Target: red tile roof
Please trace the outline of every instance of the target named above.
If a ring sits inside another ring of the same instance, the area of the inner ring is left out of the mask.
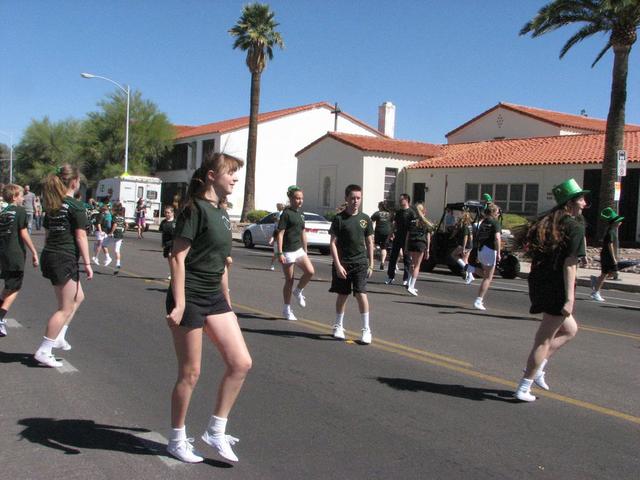
[[[242,117],[196,126],[189,127],[183,126],[176,126],[177,133],[175,139],[179,139],[215,133],[224,133],[243,128],[248,127],[249,123],[249,116]],[[333,106],[326,102],[318,102],[316,103],[259,114],[258,119],[259,123],[277,119],[289,115],[318,108],[325,108],[333,110]],[[385,136],[374,128],[348,114],[341,112],[340,116],[348,119],[368,130],[378,135]]]
[[[447,137],[459,131],[475,121],[499,108],[504,108],[554,125],[560,127],[570,128],[595,132],[605,132],[606,128],[606,120],[587,117],[580,115],[570,114],[502,102],[477,116],[444,135]],[[640,131],[640,125],[627,124],[624,131]]]
[[[440,155],[442,146],[429,143],[410,141],[351,134],[336,132],[330,132],[325,135],[296,153],[296,156],[304,152],[326,138],[329,137],[362,151],[387,153],[411,156],[422,158]]]
[[[440,156],[425,159],[409,166],[408,168],[454,168],[477,167],[494,167],[571,164],[598,164],[603,162],[605,139],[605,134],[585,134],[521,139],[496,140],[480,142],[444,145]],[[629,162],[640,162],[640,132],[626,132],[624,144]]]

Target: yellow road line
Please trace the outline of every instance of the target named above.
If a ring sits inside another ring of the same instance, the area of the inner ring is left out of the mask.
[[[597,327],[579,325],[579,328],[582,330],[605,334],[614,336],[618,336],[638,340],[640,340],[640,335],[638,334],[629,333],[625,332]]]

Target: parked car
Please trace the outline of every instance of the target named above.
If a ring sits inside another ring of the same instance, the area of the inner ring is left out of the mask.
[[[448,203],[431,239],[429,259],[422,261],[421,270],[426,271],[432,271],[437,264],[445,264],[454,274],[461,274],[461,269],[451,255],[456,246],[456,240],[452,233],[452,226],[447,226],[445,219],[447,215],[447,210],[457,219],[462,213],[464,209],[472,214],[473,224],[474,248],[477,228],[483,218],[484,204],[477,201],[466,201],[468,202]],[[500,273],[503,278],[512,279],[516,277],[520,270],[519,259],[510,253],[508,248],[512,235],[507,230],[503,230],[501,249],[501,256],[495,270]],[[473,265],[476,261],[477,249],[473,248],[468,262]]]
[[[304,211],[303,215],[305,222],[305,229],[307,236],[307,243],[309,248],[317,248],[323,255],[329,255],[329,242],[330,238],[329,231],[331,224],[327,219],[320,215]],[[276,226],[277,211],[267,215],[257,222],[246,227],[243,233],[243,243],[246,248],[252,248],[256,245],[269,245],[269,241],[272,237]]]

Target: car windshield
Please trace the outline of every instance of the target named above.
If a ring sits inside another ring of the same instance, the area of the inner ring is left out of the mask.
[[[320,215],[312,213],[306,213],[305,211],[304,215],[305,221],[306,221],[327,222],[326,218]]]

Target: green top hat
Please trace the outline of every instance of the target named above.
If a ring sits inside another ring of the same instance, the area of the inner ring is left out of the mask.
[[[482,196],[483,201],[487,202],[488,203],[492,203],[493,201],[492,197],[491,195],[487,193],[483,193]]]
[[[583,190],[573,178],[567,180],[560,184],[553,187],[552,192],[556,201],[557,206],[561,206],[565,204],[570,200],[584,195],[591,192],[588,190]]]
[[[600,218],[604,221],[610,223],[620,222],[625,218],[622,216],[618,215],[616,211],[610,207],[606,207],[601,211]]]

